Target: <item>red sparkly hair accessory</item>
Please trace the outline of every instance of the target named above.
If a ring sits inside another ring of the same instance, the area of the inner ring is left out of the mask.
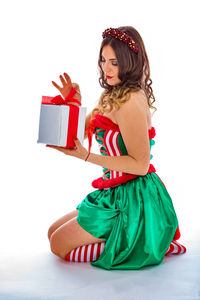
[[[105,30],[102,35],[104,37],[102,38],[109,37],[113,37],[122,41],[127,44],[130,49],[134,52],[137,53],[138,51],[138,47],[134,40],[129,36],[125,33],[118,29],[113,28],[109,28]]]

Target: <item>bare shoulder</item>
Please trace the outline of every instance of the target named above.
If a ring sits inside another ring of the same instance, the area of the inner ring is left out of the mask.
[[[144,92],[145,91],[139,90],[141,91],[133,92],[130,94],[130,98],[128,101],[121,105],[121,106],[118,111],[117,109],[115,112],[115,120],[116,120],[122,117],[122,118],[126,118],[126,115],[131,112],[132,112],[133,116],[136,116],[136,114],[141,115],[139,116],[144,115],[146,118],[148,126],[148,129],[151,129],[152,125],[151,120],[151,115],[147,100],[147,98]]]
[[[119,109],[115,111],[115,115],[118,116],[127,112],[127,111],[134,110],[138,108],[141,111],[146,111],[145,101],[144,94],[140,91],[136,92],[130,93],[130,96],[129,100],[122,104]]]

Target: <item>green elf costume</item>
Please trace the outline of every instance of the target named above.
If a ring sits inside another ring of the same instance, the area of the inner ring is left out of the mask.
[[[157,174],[154,167],[151,163],[147,174],[143,176],[139,175],[134,175],[108,169],[103,167],[103,176],[93,181],[92,185],[96,190],[88,194],[85,198],[76,208],[78,211],[77,221],[81,227],[94,236],[105,241],[103,251],[91,261],[91,265],[109,270],[112,269],[139,269],[145,266],[160,264],[166,255],[171,253],[178,254],[186,252],[186,248],[176,241],[180,236],[178,221],[171,198],[164,184]],[[108,156],[119,156],[128,154],[119,129],[118,125],[112,122],[108,117],[98,114],[97,113],[88,126],[89,153],[91,148],[93,133],[100,148],[100,154]],[[153,126],[149,131],[150,150],[154,143],[155,129]],[[150,160],[154,157],[151,153]],[[69,260],[70,254],[65,259]],[[72,261],[75,261],[75,255]]]

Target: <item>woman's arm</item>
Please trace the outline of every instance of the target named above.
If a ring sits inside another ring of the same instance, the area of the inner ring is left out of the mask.
[[[128,155],[120,156],[107,156],[91,153],[90,154],[87,160],[87,161],[112,170],[138,175],[146,175],[148,171],[148,169],[144,169],[144,168],[143,164],[141,164],[132,157]]]

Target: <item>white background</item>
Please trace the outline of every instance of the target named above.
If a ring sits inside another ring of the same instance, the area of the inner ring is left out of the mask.
[[[153,159],[151,161],[170,194],[178,217],[181,234],[180,242],[199,240],[200,225],[199,218],[200,201],[199,166],[199,71],[200,67],[199,58],[200,49],[199,36],[199,18],[198,1],[102,1],[22,1],[5,1],[0,8],[1,43],[0,68],[1,100],[1,116],[0,120],[1,134],[1,207],[0,211],[1,251],[20,253],[28,251],[36,252],[49,249],[47,234],[48,227],[58,218],[74,209],[93,189],[91,182],[103,174],[101,167],[64,154],[53,149],[48,149],[42,144],[37,144],[41,95],[54,96],[59,93],[50,81],[54,80],[59,84],[59,75],[68,72],[73,81],[80,85],[82,96],[82,105],[87,107],[87,113],[96,105],[102,91],[99,85],[97,62],[103,31],[108,27],[133,26],[138,30],[144,41],[150,64],[152,86],[156,101],[152,104],[158,108],[151,121],[156,130],[155,144],[152,148]],[[92,153],[100,153],[93,137]],[[85,139],[84,146],[88,148],[88,143]]]

